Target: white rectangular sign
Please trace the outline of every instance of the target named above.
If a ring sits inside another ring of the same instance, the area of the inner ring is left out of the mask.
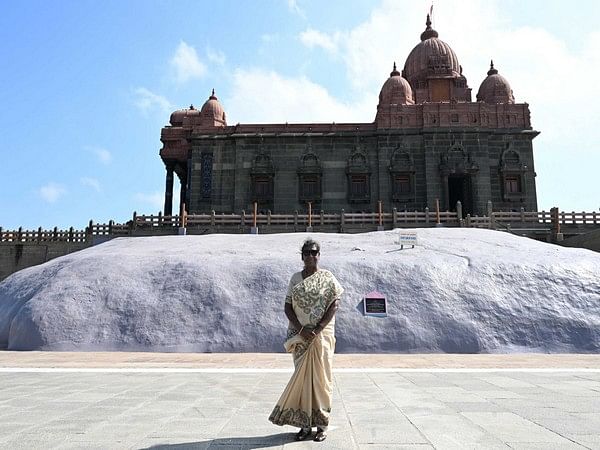
[[[417,243],[417,232],[415,231],[400,231],[398,235],[398,239],[397,244],[404,246],[405,245],[410,245],[414,247]]]

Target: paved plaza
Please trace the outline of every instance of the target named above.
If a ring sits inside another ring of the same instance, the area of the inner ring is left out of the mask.
[[[301,449],[305,448],[376,449],[408,448],[421,449],[515,448],[520,449],[551,448],[600,448],[600,357],[593,355],[335,355],[335,388],[329,438],[323,443],[293,441],[294,427],[276,427],[266,419],[290,377],[292,364],[287,354],[235,354],[71,353],[0,352],[0,447],[9,449],[90,448],[114,449],[271,448]]]

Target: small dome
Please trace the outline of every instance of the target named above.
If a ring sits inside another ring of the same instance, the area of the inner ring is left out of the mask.
[[[480,87],[476,97],[477,101],[494,104],[503,103],[514,104],[515,102],[512,90],[508,81],[503,76],[498,74],[498,72],[494,67],[493,62],[491,60],[490,69],[487,73],[488,76],[485,78]]]
[[[402,75],[414,86],[415,81],[422,81],[426,80],[428,75],[439,74],[459,77],[461,73],[461,69],[456,54],[448,44],[438,38],[438,33],[431,26],[430,16],[427,14],[426,29],[421,35],[421,42],[413,48],[406,60]]]
[[[212,94],[202,107],[200,112],[201,120],[203,125],[216,126],[226,126],[226,118],[224,110],[222,106],[215,95],[214,88]]]
[[[170,117],[170,124],[173,126],[182,126],[185,118],[193,116],[197,116],[201,113],[196,109],[191,104],[190,107],[185,109],[181,109],[173,112]]]
[[[396,69],[396,65],[394,62],[393,70],[390,74],[390,76],[385,82],[380,92],[379,99],[379,105],[402,104],[414,104],[413,93],[410,85],[406,79],[404,79]]]

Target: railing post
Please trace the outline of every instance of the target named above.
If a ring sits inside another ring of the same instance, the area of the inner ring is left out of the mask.
[[[58,238],[58,228],[55,226],[53,230],[53,239],[51,240],[56,241]]]
[[[596,211],[593,211],[592,216],[593,224],[597,224],[597,215]],[[1,230],[2,230],[0,226],[0,233],[1,235]]]
[[[0,225],[0,242],[4,241],[3,229]]]
[[[17,242],[21,242],[22,236],[22,227],[19,227],[18,229],[17,238]]]
[[[491,200],[488,200],[487,203],[487,216],[490,218],[493,212],[493,205]]]
[[[430,220],[430,211],[428,207],[426,207],[425,210],[425,223],[428,224],[429,224]]]
[[[560,208],[556,207],[551,208],[552,228],[552,239],[555,243],[563,240],[563,235],[561,232],[561,227],[559,213],[559,209]]]
[[[112,236],[113,234],[113,229],[114,221],[111,219],[110,221],[109,219],[108,234]]]
[[[378,202],[378,226],[377,230],[379,231],[383,231],[384,230],[383,221],[383,211],[382,202],[380,199]]]
[[[245,210],[243,210],[242,209],[241,214],[240,224],[242,228],[245,227]]]
[[[467,214],[466,219],[466,225],[467,227],[471,227],[471,218],[470,214]]]
[[[344,232],[345,224],[345,211],[346,210],[342,209],[340,215],[340,232]]]
[[[257,203],[256,200],[253,204],[253,211],[252,226],[250,232],[252,234],[258,234],[257,219]]]
[[[74,232],[72,225],[69,229],[68,240],[68,242],[73,242],[73,230]]]
[[[159,211],[158,214],[158,225],[160,228],[163,224],[163,222],[162,211]]]
[[[294,231],[297,231],[298,223],[298,212],[299,211],[295,210],[294,215]]]
[[[462,226],[462,205],[459,199],[456,204],[456,208],[458,223],[459,221],[459,226]]]
[[[525,211],[524,207],[521,207],[520,210],[520,214],[521,222],[525,223]]]
[[[211,210],[210,219],[210,224],[213,228],[215,226],[216,222],[216,215],[215,210]]]
[[[270,226],[271,224],[271,214],[272,214],[270,209],[268,209],[267,212],[267,225]]]
[[[308,204],[308,225],[306,231],[308,232],[312,232],[312,202],[309,201]]]
[[[392,210],[392,228],[397,228],[398,220],[397,213],[397,209],[395,206]]]
[[[42,227],[40,226],[37,231],[37,239],[36,239],[38,243],[40,243],[42,239]]]
[[[324,211],[322,210],[320,210],[320,225],[323,226],[324,224]]]
[[[586,213],[584,210],[582,213],[583,218],[582,216],[583,224],[586,225],[587,223]]]

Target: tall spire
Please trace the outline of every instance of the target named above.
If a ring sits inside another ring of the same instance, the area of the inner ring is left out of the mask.
[[[396,62],[394,62],[393,65],[393,70],[390,74],[390,77],[395,76],[400,76],[400,74],[397,70]]]
[[[488,77],[490,75],[498,74],[498,70],[494,68],[494,64],[492,59],[490,62],[490,69],[487,73]]]
[[[429,14],[427,14],[426,25],[426,29],[421,35],[421,41],[424,41],[428,39],[433,37],[437,38],[438,37],[438,33],[431,26],[432,23]]]

